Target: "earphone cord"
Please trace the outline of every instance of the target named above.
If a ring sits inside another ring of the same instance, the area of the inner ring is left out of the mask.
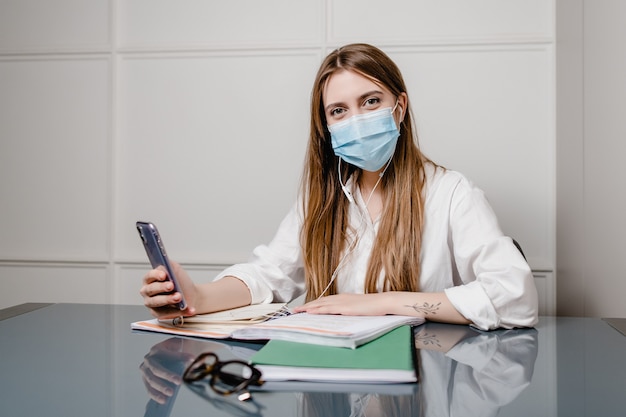
[[[358,233],[363,225],[363,221],[367,212],[367,208],[374,193],[381,181],[383,176],[391,163],[393,155],[392,156],[387,163],[384,169],[379,175],[378,179],[365,202],[365,209],[361,211],[361,215],[357,229],[356,238],[351,243],[348,249],[341,259],[334,271],[329,282],[317,299],[321,298],[328,290],[336,278],[341,267],[343,266],[344,262],[347,258],[354,250],[358,241]],[[340,168],[341,164],[341,158],[339,158],[338,167],[339,180],[343,191],[348,195],[349,192],[342,181],[341,177],[342,177]]]

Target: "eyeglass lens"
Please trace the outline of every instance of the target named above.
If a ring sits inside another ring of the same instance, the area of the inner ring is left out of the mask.
[[[253,372],[250,366],[242,362],[230,361],[219,364],[218,368],[214,374],[211,383],[213,388],[218,391],[223,393],[230,392],[235,392],[245,388],[252,380],[253,376]]]
[[[216,363],[218,362],[217,356],[212,353],[204,353],[197,357],[189,366],[186,370],[183,376],[183,380],[190,382],[201,380],[207,376],[212,374]]]
[[[187,369],[184,374],[183,379],[188,382],[193,382],[201,380],[210,376],[209,384],[214,391],[222,395],[228,395],[243,390],[250,384],[257,385],[262,385],[261,373],[255,368],[245,362],[236,360],[221,362],[214,353],[208,352],[200,355]]]

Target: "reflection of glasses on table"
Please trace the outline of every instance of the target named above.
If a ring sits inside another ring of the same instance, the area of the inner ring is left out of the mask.
[[[199,355],[186,369],[183,375],[183,380],[188,383],[200,381],[209,377],[209,385],[214,392],[221,395],[228,395],[244,391],[237,397],[241,402],[250,399],[251,395],[246,389],[249,385],[260,386],[265,382],[261,380],[261,372],[253,366],[243,361],[238,360],[220,361],[217,355],[211,352],[207,352]]]
[[[186,385],[190,390],[207,401],[217,410],[225,411],[229,416],[248,417],[262,417],[264,406],[258,403],[252,398],[245,400],[238,400],[232,397],[217,395],[213,390],[208,387],[208,384],[192,383]]]

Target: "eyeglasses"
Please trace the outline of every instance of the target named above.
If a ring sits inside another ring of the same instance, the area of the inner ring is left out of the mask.
[[[243,361],[238,360],[220,361],[217,355],[211,352],[207,352],[199,355],[186,369],[183,375],[183,381],[190,383],[200,381],[210,376],[209,385],[215,393],[222,395],[228,395],[244,391],[238,398],[241,402],[251,398],[250,393],[245,390],[249,385],[260,386],[265,382],[261,380],[262,374],[257,368]]]

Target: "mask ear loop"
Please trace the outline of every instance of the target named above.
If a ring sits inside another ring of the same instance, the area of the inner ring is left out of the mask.
[[[396,103],[391,112],[393,114],[395,111],[398,106],[399,108],[399,100],[397,100]],[[400,120],[399,124],[403,123],[402,122],[403,110],[401,106],[400,109]]]

